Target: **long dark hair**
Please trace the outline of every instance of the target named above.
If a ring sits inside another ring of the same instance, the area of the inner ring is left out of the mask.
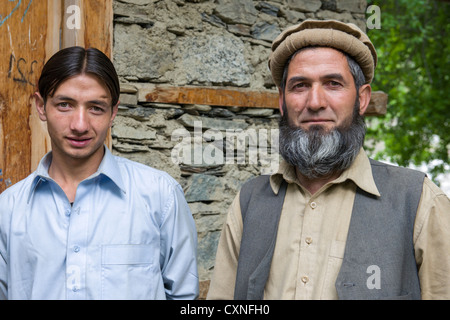
[[[59,51],[50,58],[44,66],[38,84],[38,90],[45,102],[48,96],[52,96],[59,86],[68,78],[83,74],[88,74],[94,76],[109,89],[112,100],[112,106],[116,105],[119,99],[120,91],[120,85],[116,71],[111,61],[106,55],[96,48],[91,48],[87,49],[77,46],[63,49]]]

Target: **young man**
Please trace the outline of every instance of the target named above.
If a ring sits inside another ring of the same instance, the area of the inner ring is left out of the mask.
[[[194,221],[179,184],[166,173],[113,155],[104,144],[107,133],[118,111],[120,89],[117,74],[110,60],[100,50],[71,47],[57,52],[44,66],[39,82],[39,90],[35,95],[36,106],[41,120],[46,122],[51,140],[52,150],[42,160],[34,173],[3,192],[0,196],[0,298],[7,299],[195,299],[198,294],[198,278],[196,260],[197,237]]]
[[[219,243],[213,277],[207,299],[450,299],[450,202],[447,196],[423,174],[415,171],[383,164],[369,159],[362,148],[365,134],[363,115],[370,101],[371,90],[370,86],[377,60],[375,49],[369,39],[357,26],[336,21],[314,21],[308,20],[283,32],[273,43],[269,64],[274,81],[279,88],[280,126],[280,153],[284,159],[275,175],[258,177],[245,184],[231,206]]]

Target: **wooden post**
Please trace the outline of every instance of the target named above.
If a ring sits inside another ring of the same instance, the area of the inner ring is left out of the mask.
[[[85,47],[84,39],[85,27],[86,22],[84,6],[84,0],[64,0],[63,13],[63,18],[61,26],[62,34],[62,43],[61,47],[65,48],[73,46],[78,46]]]
[[[31,143],[31,163],[30,172],[34,171],[37,167],[42,157],[51,150],[51,143],[46,124],[40,120],[33,100],[29,102],[31,103],[30,117]],[[61,48],[61,34],[60,29],[62,18],[62,6],[60,0],[47,0],[47,25],[45,47],[45,56],[44,63]],[[37,86],[34,90],[37,91]]]
[[[32,96],[35,90],[39,74],[45,59],[47,24],[47,1],[0,1],[0,44],[1,48],[0,55],[1,60],[0,69],[0,193],[6,188],[24,178],[30,173],[31,163],[31,132],[29,120],[32,103]]]

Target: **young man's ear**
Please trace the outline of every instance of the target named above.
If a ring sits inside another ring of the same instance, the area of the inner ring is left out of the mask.
[[[369,104],[371,97],[371,88],[370,84],[365,84],[359,88],[359,93],[360,111],[360,115],[363,115],[365,112]]]
[[[113,123],[113,121],[115,118],[118,112],[118,107],[120,103],[120,101],[118,101],[116,105],[112,107],[112,114],[109,126],[111,127]]]
[[[42,121],[47,121],[44,99],[42,97],[39,92],[35,92],[34,95],[36,108],[40,119]]]

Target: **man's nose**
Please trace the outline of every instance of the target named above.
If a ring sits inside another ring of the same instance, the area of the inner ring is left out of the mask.
[[[87,113],[87,111],[83,108],[77,108],[73,114],[72,117],[70,125],[70,129],[75,132],[82,133],[83,133],[89,130],[89,119]]]
[[[325,97],[325,94],[322,87],[319,85],[313,85],[310,90],[309,90],[307,103],[306,107],[311,110],[313,111],[317,111],[323,108],[327,108],[327,101]]]

